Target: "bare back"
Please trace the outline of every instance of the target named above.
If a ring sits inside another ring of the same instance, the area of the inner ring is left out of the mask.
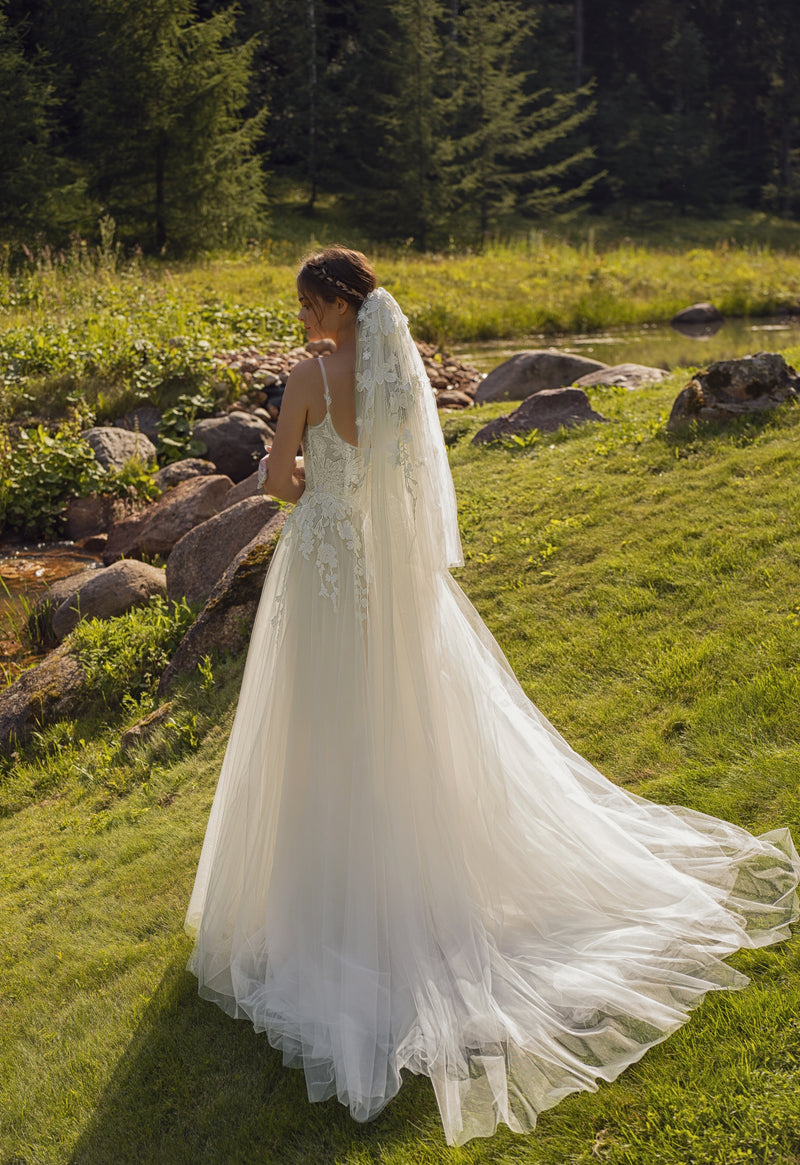
[[[330,395],[330,410],[326,405],[322,372],[322,368],[316,369],[316,376],[311,379],[308,402],[308,423],[313,426],[322,422],[329,410],[332,425],[341,439],[353,445],[358,443],[355,410],[355,384],[354,365],[352,359],[338,353],[319,358],[320,364],[323,359]]]

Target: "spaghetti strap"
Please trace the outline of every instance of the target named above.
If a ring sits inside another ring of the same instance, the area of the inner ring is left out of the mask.
[[[326,413],[330,410],[331,400],[326,373],[324,367],[323,359],[321,356],[318,361],[322,376],[324,387],[324,393],[326,405]]]

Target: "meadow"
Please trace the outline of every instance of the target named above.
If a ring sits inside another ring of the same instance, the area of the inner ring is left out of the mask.
[[[181,392],[194,391],[215,378],[211,355],[222,348],[300,342],[293,277],[301,254],[333,239],[366,248],[374,258],[380,280],[404,306],[416,337],[446,346],[508,337],[535,344],[552,334],[666,320],[693,301],[712,301],[725,316],[764,315],[797,308],[800,297],[800,225],[750,212],[716,222],[676,218],[629,222],[583,219],[560,229],[519,232],[510,238],[489,238],[480,253],[422,255],[402,249],[382,250],[344,228],[333,213],[316,221],[312,236],[307,220],[284,213],[275,226],[281,231],[244,252],[211,255],[189,262],[148,259],[120,251],[108,223],[100,246],[92,247],[77,239],[64,252],[42,247],[0,254],[0,421],[60,416],[79,403],[103,421],[145,398],[168,407]],[[222,391],[232,400],[238,388],[234,378]]]
[[[797,1165],[800,1149],[800,941],[735,956],[731,961],[752,979],[745,991],[708,996],[680,1031],[598,1093],[572,1096],[541,1117],[535,1134],[523,1138],[506,1131],[456,1150],[445,1146],[432,1091],[426,1078],[411,1077],[375,1123],[357,1126],[336,1101],[310,1106],[301,1074],[285,1068],[266,1040],[197,997],[196,982],[184,969],[191,945],[181,926],[239,684],[242,659],[209,660],[175,692],[170,718],[147,744],[123,753],[119,734],[153,706],[158,662],[185,615],[158,609],[84,627],[78,647],[97,680],[97,699],[82,719],[47,729],[0,771],[3,1043],[0,1052],[0,1160],[6,1165],[219,1165],[685,1165]],[[800,597],[800,482],[796,471],[800,410],[794,406],[721,432],[699,426],[680,438],[665,432],[667,410],[687,376],[677,371],[664,384],[641,391],[595,390],[592,405],[614,422],[490,447],[471,446],[470,435],[503,405],[442,416],[458,494],[466,563],[456,576],[506,653],[526,691],[571,743],[613,780],[642,795],[726,817],[758,832],[787,824],[800,839]],[[187,270],[182,287],[205,277]],[[785,354],[798,365],[800,349]]]

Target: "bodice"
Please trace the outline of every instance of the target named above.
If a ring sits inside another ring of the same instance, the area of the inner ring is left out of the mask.
[[[363,619],[366,609],[367,586],[363,535],[365,494],[359,450],[337,434],[330,416],[330,397],[323,363],[319,361],[325,385],[326,413],[321,423],[306,426],[303,437],[306,487],[287,523],[286,534],[292,531],[297,540],[298,551],[307,561],[315,561],[319,580],[319,595],[330,600],[337,611],[345,572],[353,584],[345,589],[353,596]],[[283,596],[279,596],[275,619],[279,619]]]

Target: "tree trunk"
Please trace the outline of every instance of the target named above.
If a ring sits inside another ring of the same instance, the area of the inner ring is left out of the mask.
[[[163,147],[160,143],[156,146],[155,159],[155,239],[156,249],[159,253],[164,249],[167,240],[165,216],[164,169],[164,154]]]
[[[308,162],[309,198],[307,209],[309,213],[313,213],[317,192],[317,89],[318,85],[317,62],[317,30],[315,0],[307,0],[307,8],[310,38],[309,71],[309,151]]]
[[[578,89],[582,86],[582,81],[584,62],[584,25],[583,0],[575,0],[574,4],[575,24],[575,88]]]

